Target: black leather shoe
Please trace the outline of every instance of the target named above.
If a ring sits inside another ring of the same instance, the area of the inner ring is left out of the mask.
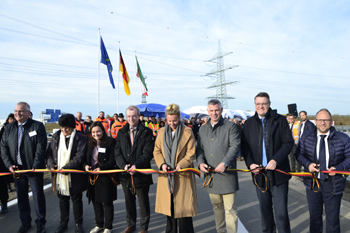
[[[4,214],[8,212],[7,204],[3,204],[0,212],[2,214]]]
[[[42,226],[37,226],[37,233],[46,233],[45,225],[40,225]]]
[[[81,224],[75,224],[75,233],[84,233],[83,225]]]
[[[61,223],[59,227],[55,230],[55,233],[63,233],[66,229],[67,231],[67,224],[63,223]]]
[[[31,227],[31,223],[27,224],[22,224],[20,228],[17,233],[26,233]]]

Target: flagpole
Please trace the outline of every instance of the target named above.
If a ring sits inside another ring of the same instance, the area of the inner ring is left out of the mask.
[[[135,60],[135,66],[134,81],[134,92],[133,101],[133,105],[135,105],[135,101],[136,87],[136,79],[137,69],[136,58]],[[135,51],[135,59],[136,57],[136,49]]]
[[[101,44],[100,27],[98,30],[99,33],[98,46],[99,44],[98,49],[98,72],[97,87],[97,116],[99,113],[99,93],[100,81],[99,83],[100,77],[100,50],[101,46],[100,42]]]
[[[120,113],[119,110],[119,81],[120,65],[120,61],[121,63],[120,58],[120,41],[118,41],[118,46],[119,50],[118,48],[119,57],[119,61],[118,66],[119,66],[118,70],[117,81],[117,110],[118,114]]]

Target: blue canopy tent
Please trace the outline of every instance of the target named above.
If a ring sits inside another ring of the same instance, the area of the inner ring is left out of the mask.
[[[165,114],[166,106],[164,105],[159,104],[155,103],[145,103],[147,104],[142,104],[136,105],[140,108],[140,112],[145,116],[149,117],[153,116],[160,117],[165,118]],[[181,113],[181,119],[185,118],[189,119],[190,117],[189,115],[182,112]]]

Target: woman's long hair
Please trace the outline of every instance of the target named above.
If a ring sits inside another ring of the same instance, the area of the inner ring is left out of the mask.
[[[9,124],[9,119],[12,118],[13,118],[14,122],[16,120],[13,113],[10,113],[7,118],[3,126],[7,126],[5,125]]]
[[[97,143],[96,138],[95,140],[92,136],[92,130],[93,128],[98,126],[99,127],[100,127],[103,133],[103,135],[100,141],[101,141],[101,144],[106,144],[108,136],[107,135],[103,125],[100,121],[96,121],[92,123],[90,127],[90,135],[88,143],[88,145],[92,147],[96,147]]]

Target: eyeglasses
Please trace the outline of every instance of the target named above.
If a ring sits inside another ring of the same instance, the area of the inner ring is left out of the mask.
[[[266,103],[255,103],[256,106],[266,106],[271,103],[268,102]]]
[[[321,122],[324,123],[322,122],[327,123],[331,122],[331,119],[316,119],[317,122]]]
[[[22,111],[24,110],[14,110],[14,113],[18,113],[22,114],[29,111],[26,110]]]

